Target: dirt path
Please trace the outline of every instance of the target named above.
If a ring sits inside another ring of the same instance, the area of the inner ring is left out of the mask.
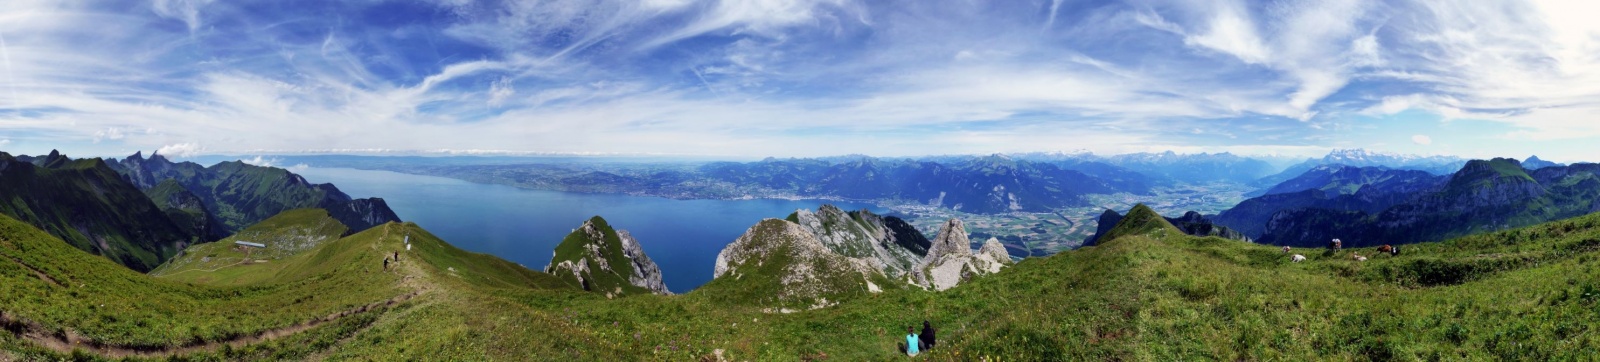
[[[407,293],[385,300],[342,311],[297,324],[263,331],[250,335],[224,340],[190,344],[172,347],[127,346],[106,344],[91,340],[69,330],[64,333],[58,333],[41,325],[0,310],[0,328],[36,345],[60,353],[69,354],[76,350],[83,350],[110,359],[120,359],[128,357],[157,358],[175,357],[205,351],[214,351],[225,346],[237,348],[291,336],[349,316],[390,307],[431,291],[437,287],[429,280],[425,280],[427,273],[411,262],[394,269],[403,274],[399,283],[402,288],[412,290]],[[41,279],[54,283],[53,279],[22,262],[9,258],[38,274]],[[386,226],[380,242],[390,235]],[[338,343],[342,344],[352,338],[347,336]]]
[[[48,283],[58,287],[62,285],[53,278],[34,267],[14,257],[8,255],[7,258],[12,261],[30,271],[38,278]]]

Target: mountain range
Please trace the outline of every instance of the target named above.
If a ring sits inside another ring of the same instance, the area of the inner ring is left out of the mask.
[[[1385,167],[1393,169],[1422,171],[1437,175],[1450,174],[1461,168],[1467,160],[1452,156],[1423,156],[1386,153],[1369,151],[1364,149],[1336,149],[1321,158],[1308,159],[1298,164],[1293,165],[1273,175],[1256,180],[1254,184],[1267,186],[1275,185],[1303,174],[1317,167],[1337,165],[1361,167]]]
[[[1529,171],[1515,159],[1469,160],[1456,172],[1442,177],[1382,168],[1342,166],[1315,170],[1273,188],[1276,193],[1249,199],[1213,218],[1216,222],[1233,227],[1263,243],[1302,246],[1321,246],[1336,237],[1354,246],[1435,241],[1468,234],[1507,229],[1578,216],[1600,210],[1596,200],[1600,193],[1600,165],[1549,166]]]
[[[682,295],[642,292],[656,273],[630,236],[596,216],[585,221],[554,251],[548,273],[456,247],[414,223],[388,222],[354,233],[324,209],[288,209],[222,240],[262,242],[262,248],[241,248],[229,243],[195,243],[150,274],[137,273],[10,214],[72,216],[44,203],[87,203],[82,214],[111,227],[149,228],[143,219],[122,226],[118,210],[165,216],[153,200],[99,159],[72,160],[58,154],[24,160],[0,153],[1,201],[27,206],[0,216],[0,360],[681,360],[886,360],[907,358],[892,347],[906,327],[927,320],[938,330],[939,343],[919,358],[931,360],[1319,360],[1583,360],[1600,346],[1593,320],[1600,314],[1596,254],[1600,252],[1599,165],[1581,164],[1528,170],[1510,159],[1478,160],[1382,212],[1409,207],[1447,217],[1421,216],[1418,221],[1509,220],[1592,213],[1560,221],[1407,246],[1401,255],[1381,255],[1358,239],[1345,250],[1373,256],[1359,260],[1318,248],[1290,253],[1273,247],[1215,237],[1196,237],[1141,203],[1110,224],[1094,246],[1013,263],[994,239],[974,250],[961,219],[948,219],[931,240],[896,218],[826,207],[760,221],[722,250],[711,283]],[[1395,178],[1337,178],[1371,183],[1348,195],[1322,184],[1303,191],[1348,198]]]
[[[37,226],[85,251],[105,256],[139,272],[148,272],[190,245],[221,239],[286,210],[311,207],[326,209],[336,219],[359,230],[399,219],[381,199],[353,199],[330,184],[310,184],[301,177],[282,169],[255,166],[237,162],[223,162],[208,168],[190,162],[174,163],[157,154],[146,160],[140,153],[116,162],[97,158],[75,159],[54,151],[45,156],[13,156],[0,152],[0,181],[7,185],[0,189],[0,199],[11,200],[0,205],[0,212]]]

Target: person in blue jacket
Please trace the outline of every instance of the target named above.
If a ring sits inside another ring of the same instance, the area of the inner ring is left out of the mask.
[[[914,327],[908,326],[907,329],[906,341],[898,343],[899,351],[910,356],[915,356],[920,353],[919,338],[915,331]]]

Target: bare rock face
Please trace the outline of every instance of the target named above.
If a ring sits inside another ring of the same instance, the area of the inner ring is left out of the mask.
[[[994,273],[1007,266],[1011,265],[1012,261],[1004,246],[998,239],[992,237],[988,239],[974,256],[974,266],[980,271],[986,274]]]
[[[854,258],[841,255],[799,224],[777,219],[766,219],[754,226],[720,252],[716,260],[714,277],[718,279],[732,278],[741,283],[775,283],[779,285],[778,291],[769,297],[774,307],[810,309],[825,307],[850,296],[879,292],[883,289],[873,280],[886,280],[867,258]]]
[[[624,257],[631,262],[633,271],[629,277],[630,284],[648,289],[657,294],[668,295],[672,294],[663,283],[661,270],[658,265],[646,255],[635,238],[625,230],[616,230],[623,247]]]
[[[609,295],[626,294],[630,291],[668,295],[672,294],[664,284],[659,266],[644,253],[637,240],[624,230],[614,230],[601,218],[597,216],[587,221],[567,236],[554,252],[551,264],[544,268],[546,272],[555,275],[584,290],[605,293]]]
[[[975,255],[961,220],[952,219],[945,223],[937,239],[930,242],[913,227],[898,218],[875,215],[868,211],[846,212],[830,205],[825,205],[816,212],[799,210],[787,220],[766,219],[751,228],[718,255],[714,272],[714,288],[740,289],[736,297],[766,305],[776,304],[783,307],[819,308],[849,297],[880,292],[887,288],[917,287],[944,290],[977,276],[995,273],[1011,263],[1003,245],[992,239]]]
[[[946,290],[974,277],[997,272],[1009,263],[1009,257],[999,258],[993,254],[997,247],[1000,256],[1004,256],[1004,247],[996,240],[992,239],[985,246],[989,251],[975,255],[971,249],[967,231],[960,219],[951,219],[943,225],[926,258],[913,274],[911,280],[914,284],[940,291]]]
[[[796,223],[813,235],[826,247],[843,256],[862,259],[887,276],[896,277],[906,274],[921,260],[927,248],[919,243],[926,243],[926,239],[910,225],[891,217],[883,217],[866,210],[846,212],[832,205],[822,205],[816,213],[805,210],[797,210],[795,214]]]

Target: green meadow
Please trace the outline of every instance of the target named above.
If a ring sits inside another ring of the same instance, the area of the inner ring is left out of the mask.
[[[1297,249],[1287,254],[1277,247],[1185,235],[1140,205],[1100,245],[1024,261],[940,293],[905,287],[859,296],[832,307],[784,314],[760,308],[763,296],[732,289],[748,285],[718,281],[678,296],[634,295],[611,299],[576,289],[558,278],[492,256],[462,251],[413,224],[389,223],[347,237],[316,210],[294,210],[243,231],[238,237],[272,242],[310,236],[321,241],[300,251],[259,251],[246,258],[227,241],[197,245],[148,276],[76,249],[26,224],[0,217],[0,303],[9,333],[0,333],[0,359],[355,360],[791,360],[900,360],[895,348],[906,327],[929,320],[939,329],[939,345],[916,359],[951,360],[1580,360],[1600,355],[1600,262],[1600,214],[1435,243],[1404,245],[1398,257],[1365,249]],[[62,339],[78,340],[82,348],[49,344]],[[401,258],[385,270],[383,260],[397,251]],[[1289,254],[1305,254],[1306,262],[1291,263]],[[1350,259],[1352,251],[1371,258],[1365,262]]]

